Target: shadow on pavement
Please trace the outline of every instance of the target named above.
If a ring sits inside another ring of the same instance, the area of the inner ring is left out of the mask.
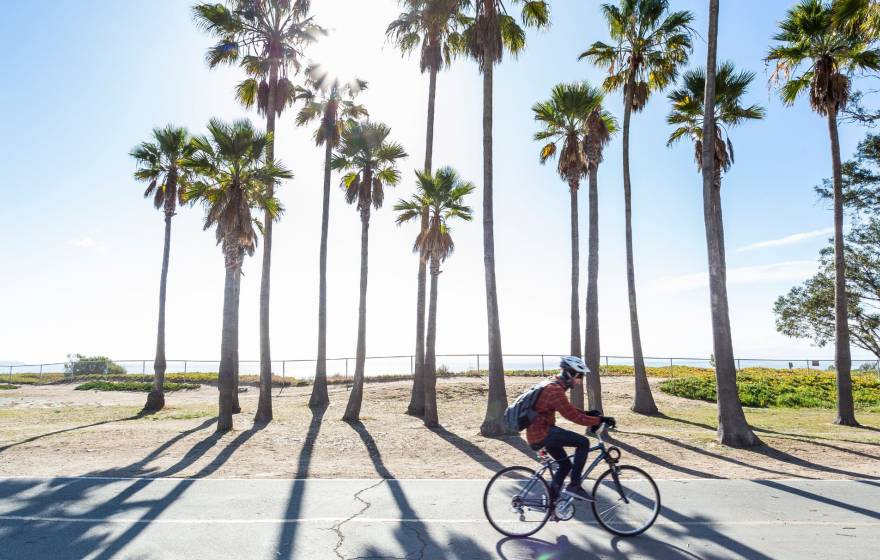
[[[188,479],[179,479],[162,498],[134,501],[137,494],[152,484],[157,476],[179,472],[196,461],[222,437],[213,434],[195,445],[174,465],[158,473],[147,465],[180,439],[214,424],[217,419],[211,419],[172,438],[135,463],[115,469],[93,472],[85,477],[53,479],[44,490],[42,481],[24,481],[29,486],[23,489],[21,480],[0,480],[0,494],[6,498],[13,494],[20,494],[26,490],[41,490],[30,498],[18,498],[19,506],[6,512],[6,516],[16,518],[31,518],[13,522],[7,521],[0,528],[0,538],[9,546],[22,546],[15,557],[40,557],[105,560],[116,557],[164,511],[174,503],[193,484],[194,479],[209,476],[224,464],[238,448],[259,431],[258,427],[240,433],[221,450],[213,460]],[[99,488],[110,483],[128,485],[110,499],[83,509],[82,505],[87,504],[92,493]],[[130,523],[124,532],[116,535],[116,530],[120,525],[102,523],[107,517],[126,512],[137,514],[137,522]],[[147,476],[132,480],[121,478],[114,482],[105,478]],[[45,538],[50,531],[53,539]],[[58,547],[58,543],[64,543],[63,549]]]
[[[327,407],[312,409],[312,416],[303,445],[297,460],[297,468],[285,511],[284,519],[298,519],[301,515],[305,489],[305,479],[309,477],[310,466],[316,443]],[[276,547],[278,558],[294,558],[294,546],[298,527],[297,523],[288,522],[283,524]]]

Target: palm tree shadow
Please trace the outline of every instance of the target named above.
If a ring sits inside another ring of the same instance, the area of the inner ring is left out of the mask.
[[[701,423],[680,418],[670,416],[661,412],[654,416],[661,419],[689,425],[696,427],[703,428],[715,432],[717,431],[717,426],[712,426],[708,424]]]
[[[683,474],[700,478],[721,479],[723,477],[668,461],[656,455],[641,450],[631,445],[625,443],[619,440],[613,440],[615,446],[649,463],[674,471],[679,472]]]
[[[815,441],[813,437],[808,435],[800,436],[793,434],[783,434],[779,432],[773,432],[769,430],[765,430],[758,428],[753,428],[757,431],[764,432],[769,432],[777,435],[782,439],[786,439],[811,444],[841,452],[848,453],[876,461],[880,461],[880,456],[867,453],[848,448],[821,442]],[[849,442],[853,444],[858,442]]]
[[[88,428],[111,423],[137,420],[146,417],[155,413],[155,411],[146,411],[142,410],[136,414],[125,418],[105,420],[88,424],[41,434],[16,442],[11,443],[4,446],[0,447],[0,453],[14,447],[35,441],[43,438],[55,435]]]
[[[208,427],[217,421],[215,417],[179,435],[160,446],[141,459],[125,467],[94,472],[81,478],[55,479],[48,485],[48,490],[39,493],[8,514],[13,517],[37,517],[49,515],[57,517],[60,508],[68,504],[76,506],[89,503],[91,494],[108,483],[107,478],[118,478],[123,474],[153,474],[153,477],[137,478],[110,499],[101,502],[84,511],[68,514],[72,521],[56,521],[51,524],[52,532],[67,544],[63,551],[51,550],[51,556],[58,558],[81,558],[88,557],[105,560],[119,556],[125,547],[129,544],[184,493],[197,479],[211,474],[231,458],[232,454],[259,430],[253,429],[240,433],[209,463],[190,478],[180,480],[160,499],[130,500],[155,481],[155,470],[144,468],[149,462],[182,438]],[[100,520],[126,511],[137,512],[141,517],[119,536],[94,530],[101,525]],[[213,434],[189,450],[180,461],[162,473],[176,473],[191,464],[211,448],[220,436]],[[23,524],[4,533],[3,537],[7,542],[33,541],[33,525]],[[78,522],[78,518],[99,520],[93,524]]]
[[[455,447],[479,464],[493,471],[498,471],[506,466],[498,460],[473,443],[449,431],[441,426],[427,429]]]
[[[407,540],[411,541],[414,536],[421,546],[419,551],[405,553],[406,558],[415,553],[417,558],[430,558],[437,554],[443,555],[444,548],[440,547],[430,536],[424,523],[418,520],[418,515],[410,503],[402,487],[385,465],[375,440],[361,421],[348,423],[357,432],[367,450],[375,471],[381,478],[385,480],[402,518],[413,521],[404,523],[400,523],[395,531],[395,535],[400,545],[406,550]],[[409,539],[405,537],[404,531],[410,532]],[[428,551],[434,549],[433,553]]]
[[[285,519],[298,519],[301,514],[305,490],[305,481],[308,477],[310,472],[310,466],[316,443],[322,424],[323,418],[327,410],[327,406],[312,409],[312,416],[303,445],[297,460],[297,468],[285,511]],[[276,548],[278,558],[293,558],[297,527],[296,523],[288,522],[283,525]]]

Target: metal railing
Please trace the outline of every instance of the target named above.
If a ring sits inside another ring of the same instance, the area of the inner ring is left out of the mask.
[[[368,356],[365,361],[365,376],[398,375],[410,375],[414,373],[415,359],[413,355]],[[764,367],[783,370],[794,369],[826,370],[834,364],[833,360],[738,358],[736,362],[737,369]],[[441,354],[436,357],[438,371],[446,373],[484,372],[488,364],[488,356],[484,353],[469,354]],[[558,357],[566,353],[536,354],[503,354],[505,371],[551,371],[556,369]],[[272,373],[283,378],[308,379],[313,378],[316,364],[316,359],[291,359],[272,361]],[[11,378],[15,375],[72,374],[71,362],[53,362],[2,366]],[[111,363],[121,367],[122,373],[135,374],[153,373],[153,360],[133,360],[92,361],[82,360],[75,362],[80,367],[85,364],[104,365],[104,371],[99,367],[88,368],[96,373],[111,373]],[[668,368],[671,376],[676,375],[676,369],[685,367],[712,368],[712,360],[705,358],[644,357],[645,365],[650,368]],[[219,368],[219,360],[201,360],[166,360],[166,373],[216,373]],[[355,358],[349,357],[327,358],[327,376],[349,377],[354,374]],[[601,356],[601,364],[610,370],[613,366],[630,366],[634,363],[630,356]],[[880,360],[853,360],[852,371],[871,371],[880,373]],[[260,366],[259,360],[239,360],[239,375],[258,375]]]

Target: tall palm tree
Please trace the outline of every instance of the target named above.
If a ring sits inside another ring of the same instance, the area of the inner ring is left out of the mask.
[[[468,20],[461,11],[470,4],[470,0],[398,0],[404,11],[387,27],[386,34],[405,55],[419,47],[420,52],[420,71],[429,73],[429,87],[424,171],[430,175],[432,168],[434,127],[437,78],[439,71],[450,65],[454,54],[462,50],[462,36],[460,32]],[[424,414],[423,370],[425,355],[425,320],[426,264],[425,259],[420,259],[418,274],[416,335],[414,378],[410,401],[406,414],[420,416]],[[424,208],[421,221],[421,230],[425,231],[428,226],[427,208]]]
[[[422,261],[430,261],[431,278],[430,299],[425,350],[424,387],[424,424],[429,427],[439,427],[436,396],[436,338],[438,283],[441,265],[455,250],[448,222],[453,219],[472,220],[472,209],[464,204],[464,197],[476,190],[474,185],[461,179],[455,170],[445,166],[433,174],[417,171],[418,191],[410,200],[400,200],[394,208],[398,213],[397,224],[421,219],[425,207],[429,208],[429,227],[421,229],[412,249],[419,254]]]
[[[326,374],[327,288],[326,274],[327,264],[327,242],[328,238],[332,150],[338,146],[342,130],[356,120],[368,116],[367,109],[353,101],[358,94],[367,87],[367,82],[356,79],[347,83],[342,83],[317,66],[312,65],[306,70],[307,84],[305,88],[298,88],[297,95],[305,101],[297,116],[296,121],[298,126],[303,126],[317,119],[321,121],[314,134],[316,144],[325,147],[322,221],[319,264],[319,291],[318,346],[315,377],[309,406],[313,408],[321,408],[329,404]]]
[[[623,175],[625,206],[627,277],[635,379],[635,397],[632,410],[644,414],[655,414],[657,410],[648,382],[644,364],[636,300],[632,232],[632,202],[629,157],[629,143],[630,121],[632,111],[640,112],[645,106],[651,93],[664,90],[676,77],[679,67],[685,64],[692,48],[690,24],[694,18],[689,11],[669,12],[668,0],[620,0],[619,6],[603,3],[602,8],[614,45],[596,41],[579,58],[585,58],[597,66],[608,67],[609,75],[602,85],[607,92],[623,89],[624,101],[623,138]]]
[[[208,125],[209,135],[194,138],[193,144],[196,151],[186,164],[197,177],[184,194],[187,201],[202,201],[206,209],[204,229],[215,227],[217,243],[222,246],[226,271],[224,295],[221,359],[219,370],[219,414],[217,432],[232,430],[236,364],[238,356],[238,313],[241,275],[244,255],[252,256],[257,244],[258,230],[266,226],[252,216],[252,210],[263,211],[273,221],[283,212],[278,200],[270,195],[272,185],[283,179],[291,179],[293,174],[278,163],[268,159],[268,148],[272,135],[255,130],[248,120],[240,120],[229,124],[213,118]]]
[[[780,30],[773,38],[779,43],[772,47],[765,58],[766,62],[776,64],[770,81],[777,84],[784,104],[791,105],[801,93],[808,89],[811,108],[820,115],[826,117],[831,144],[833,179],[835,245],[835,364],[837,375],[837,417],[834,423],[853,426],[857,425],[853,404],[851,376],[851,360],[845,284],[842,184],[840,152],[837,123],[837,113],[846,106],[851,86],[849,75],[855,71],[880,69],[880,51],[871,48],[870,37],[861,26],[847,29],[833,25],[833,13],[831,4],[822,0],[803,0],[787,12],[786,18],[779,24]]]
[[[351,422],[358,421],[363,398],[364,368],[366,349],[366,303],[367,285],[369,224],[372,208],[380,209],[384,201],[384,187],[398,185],[400,178],[399,161],[409,156],[400,144],[388,140],[391,130],[385,124],[369,121],[352,124],[341,131],[339,144],[331,160],[331,169],[346,172],[341,181],[347,203],[356,205],[361,217],[361,254],[358,332],[354,382],[343,420]]]
[[[495,269],[493,193],[493,84],[494,66],[502,62],[505,50],[515,56],[525,48],[526,40],[525,31],[510,14],[507,5],[521,5],[520,20],[525,28],[547,28],[550,22],[549,1],[543,0],[474,0],[473,18],[464,32],[464,47],[469,55],[476,60],[483,79],[483,209],[484,259],[488,328],[489,388],[486,414],[480,429],[482,435],[493,436],[507,433],[503,421],[503,414],[507,404],[502,353]]]
[[[152,197],[155,208],[163,210],[165,218],[165,228],[162,266],[160,279],[157,342],[154,364],[154,382],[144,407],[144,411],[158,411],[164,407],[164,378],[166,370],[165,339],[165,310],[167,279],[169,264],[171,232],[171,221],[177,210],[177,206],[187,185],[187,173],[183,163],[192,151],[188,131],[168,124],[165,128],[153,130],[153,142],[143,142],[129,153],[136,161],[137,169],[134,174],[135,179],[149,183],[143,197]]]
[[[749,120],[759,120],[765,117],[765,110],[757,105],[744,106],[742,99],[755,76],[753,72],[737,71],[732,63],[726,61],[717,70],[713,86],[714,94],[708,98],[707,75],[702,68],[687,71],[683,74],[680,87],[672,91],[668,97],[673,107],[666,121],[677,128],[669,135],[668,146],[688,136],[693,142],[695,160],[701,173],[711,172],[711,182],[703,189],[704,208],[710,283],[713,336],[718,408],[718,438],[725,445],[743,448],[761,443],[747,424],[737,392],[736,371],[732,343],[726,283],[726,264],[721,201],[720,197],[722,172],[726,173],[733,163],[733,148],[729,135],[729,129]],[[703,129],[713,129],[714,142],[704,142]],[[717,25],[710,24],[710,44],[717,31]],[[710,17],[718,11],[710,9]],[[709,64],[715,65],[714,57]]]
[[[876,39],[880,33],[880,2],[876,0],[834,0],[831,5],[832,13],[832,20],[835,26],[845,31],[866,33],[868,37]]]
[[[582,354],[580,331],[578,193],[581,180],[590,173],[592,163],[587,152],[587,143],[595,141],[600,146],[606,142],[615,125],[613,117],[601,109],[602,93],[585,82],[576,82],[569,84],[559,84],[554,87],[550,99],[536,104],[532,108],[535,120],[541,124],[542,129],[534,135],[535,140],[548,142],[541,148],[540,159],[542,164],[558,156],[557,172],[569,187],[571,214],[571,304],[570,355],[578,356]],[[572,403],[579,408],[584,409],[584,387],[578,386],[572,389]],[[591,391],[590,408],[601,409],[601,392]],[[598,253],[597,226],[595,236],[592,227],[596,225],[591,205],[591,250],[594,241]],[[592,132],[603,138],[590,138],[588,124],[594,115],[597,121],[593,125],[601,125]],[[591,267],[590,272],[598,273],[598,255],[590,252]],[[591,276],[589,287],[595,291],[596,279]],[[598,386],[599,382],[598,376],[591,376],[591,382]],[[594,344],[598,348],[598,339]],[[591,202],[596,202],[591,195]],[[587,345],[594,341],[588,340]]]
[[[218,43],[207,51],[206,60],[211,68],[224,64],[239,64],[249,77],[237,85],[236,98],[247,107],[257,106],[259,112],[266,116],[266,128],[269,140],[266,157],[268,161],[274,160],[274,138],[277,116],[295,100],[295,89],[289,77],[300,69],[304,47],[314,42],[323,31],[309,14],[312,0],[227,0],[225,4],[200,3],[194,6],[193,11],[197,23],[218,39]],[[260,395],[256,417],[258,421],[269,422],[272,418],[271,391],[271,355],[269,333],[270,281],[272,238],[272,220],[268,213],[264,216],[264,236],[260,299]],[[274,196],[274,185],[269,185],[268,197]]]

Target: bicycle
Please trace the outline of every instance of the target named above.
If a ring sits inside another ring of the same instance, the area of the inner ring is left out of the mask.
[[[492,526],[503,535],[510,537],[527,537],[542,529],[551,518],[556,522],[571,520],[575,514],[575,502],[581,499],[563,494],[552,500],[549,484],[542,475],[549,470],[551,479],[559,465],[543,448],[538,451],[538,460],[542,466],[538,471],[524,466],[512,466],[498,471],[488,483],[483,498],[484,513]],[[618,536],[634,536],[642,533],[652,526],[659,514],[661,505],[659,489],[651,477],[638,467],[618,465],[621,455],[620,449],[614,446],[606,447],[602,432],[607,428],[603,422],[592,430],[599,442],[588,450],[600,452],[583,474],[583,481],[603,459],[610,467],[596,479],[590,499],[592,510],[597,522],[606,530]]]

